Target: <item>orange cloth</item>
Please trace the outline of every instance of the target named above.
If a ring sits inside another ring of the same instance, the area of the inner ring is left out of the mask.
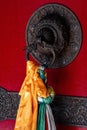
[[[27,61],[26,75],[25,79],[23,83],[20,91],[19,94],[21,97],[21,98],[18,111],[17,115],[16,122],[14,130],[36,130],[37,124],[37,120],[38,108],[38,104],[37,97],[40,96],[38,97],[43,97],[45,98],[49,96],[48,90],[47,90],[45,85],[43,81],[39,76],[38,70],[38,66],[37,66],[31,61]]]

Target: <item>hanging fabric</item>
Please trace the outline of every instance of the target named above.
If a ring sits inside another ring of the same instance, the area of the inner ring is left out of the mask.
[[[17,116],[14,130],[45,130],[45,121],[46,107],[47,109],[48,112],[48,107],[45,106],[50,103],[51,103],[53,99],[54,95],[54,91],[53,91],[52,87],[47,87],[46,82],[46,77],[43,69],[40,67],[36,65],[31,61],[27,61],[26,74],[26,76],[23,83],[20,91],[19,94],[21,97],[19,106]],[[50,129],[50,127],[49,126],[49,130],[56,130],[54,129]],[[47,119],[49,120],[51,116]],[[47,118],[49,115],[48,113],[48,115]]]

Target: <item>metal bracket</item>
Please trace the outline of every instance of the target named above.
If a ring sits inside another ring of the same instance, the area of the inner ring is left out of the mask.
[[[54,118],[56,123],[61,123],[59,124],[67,125],[80,126],[87,127],[87,98],[83,97],[79,97],[69,96],[56,95],[52,104],[51,105],[52,110],[53,112]],[[11,119],[15,119],[16,117],[18,107],[20,99],[19,94],[18,96],[18,92],[10,92],[2,88],[0,88],[0,120]]]

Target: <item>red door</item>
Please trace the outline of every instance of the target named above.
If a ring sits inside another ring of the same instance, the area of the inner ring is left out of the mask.
[[[87,97],[87,56],[86,58],[87,52],[87,24],[87,1],[85,0],[54,0],[37,0],[7,0],[9,1],[4,0],[0,2],[0,86],[10,91],[19,91],[25,76],[26,63],[25,56],[25,51],[22,50],[24,49],[26,44],[25,39],[25,31],[27,22],[29,18],[35,10],[44,4],[53,2],[57,2],[67,6],[68,7],[76,14],[81,24],[83,33],[83,37],[82,46],[79,54],[72,63],[67,66],[63,68],[57,69],[49,69],[48,72],[48,83],[53,86],[57,94],[65,95],[78,96],[82,96]],[[0,130],[13,130],[15,121],[13,120],[6,120],[0,122]],[[57,130],[86,130],[87,128],[70,126],[64,126],[57,124]]]

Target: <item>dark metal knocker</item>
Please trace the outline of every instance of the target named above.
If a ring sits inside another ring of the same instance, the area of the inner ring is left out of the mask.
[[[81,46],[82,38],[82,33],[80,24],[77,18],[73,12],[66,7],[62,5],[53,3],[51,4],[47,4],[43,6],[36,10],[29,20],[27,24],[26,31],[26,39],[28,50],[37,61],[41,64],[45,64],[49,67],[47,68],[58,68],[63,67],[71,63],[75,58],[79,52]]]

